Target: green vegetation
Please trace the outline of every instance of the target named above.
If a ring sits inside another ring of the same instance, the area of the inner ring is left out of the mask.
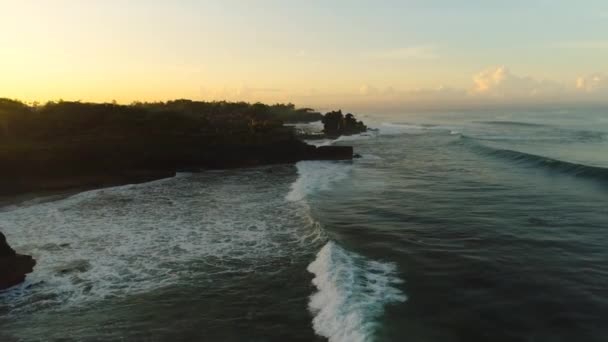
[[[201,102],[186,100],[152,103],[135,103],[131,105],[103,104],[72,102],[50,102],[41,106],[30,106],[18,101],[0,98],[0,192],[20,191],[24,188],[56,188],[80,183],[74,179],[83,177],[100,184],[125,182],[134,174],[146,174],[192,168],[233,167],[297,161],[308,157],[312,147],[298,140],[290,127],[284,126],[283,122],[316,121],[323,117],[310,109],[297,109],[291,104],[266,105],[259,103]]]
[[[322,115],[307,108],[297,110],[293,104],[277,104],[271,106],[259,103],[251,104],[243,102],[201,102],[186,100],[152,103],[135,103],[131,105],[101,104],[74,102],[50,102],[40,107],[28,106],[18,101],[4,99],[0,99],[0,142],[41,140],[46,141],[53,141],[66,137],[77,135],[114,136],[139,132],[168,134],[174,132],[193,134],[210,133],[220,130],[225,133],[249,131],[253,132],[278,127],[284,123],[317,121],[322,119]]]

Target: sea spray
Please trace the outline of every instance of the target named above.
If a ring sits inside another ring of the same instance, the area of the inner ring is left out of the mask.
[[[350,342],[367,341],[374,335],[379,319],[382,316],[386,303],[406,301],[406,297],[397,286],[403,282],[398,276],[395,264],[371,260],[341,247],[335,242],[329,241],[318,253],[316,258],[308,267],[308,271],[314,275],[313,283],[318,290],[310,297],[309,308],[313,316],[313,326],[316,333],[327,338],[332,342]],[[329,191],[332,186],[349,176],[353,164],[341,162],[315,161],[304,161],[297,164],[299,177],[293,184],[285,199],[289,202],[296,202],[310,211],[308,196],[319,191]],[[321,225],[317,224],[319,235],[325,237]],[[378,156],[370,155],[371,159]]]
[[[309,195],[318,191],[326,191],[330,189],[331,185],[347,178],[352,169],[350,162],[320,161],[303,161],[297,163],[297,167],[299,176],[297,180],[291,185],[291,190],[286,196],[286,200],[291,202],[304,200]]]
[[[314,316],[313,325],[316,333],[329,339],[330,342],[350,342],[367,341],[372,338],[377,328],[378,320],[382,315],[386,304],[398,302],[404,302],[407,298],[397,286],[403,282],[397,275],[397,268],[395,264],[371,260],[343,248],[332,242],[328,242],[319,252],[316,259],[308,266],[308,271],[315,275],[313,282],[318,291],[310,297],[309,307]]]

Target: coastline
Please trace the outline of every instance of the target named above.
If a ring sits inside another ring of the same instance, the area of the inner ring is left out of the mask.
[[[0,129],[0,160],[3,164],[0,170],[0,205],[26,201],[41,194],[59,194],[106,187],[147,182],[174,176],[181,171],[196,172],[212,169],[242,168],[276,164],[291,164],[305,160],[349,160],[354,157],[353,146],[317,146],[304,142],[292,126],[294,122],[323,122],[325,134],[333,136],[347,135],[367,128],[351,114],[343,115],[340,110],[323,115],[308,108],[297,109],[292,105],[273,105],[182,100],[156,103],[137,103],[126,105],[68,102],[48,103],[43,106],[31,106],[15,100],[0,99],[4,131]]]
[[[36,201],[36,203],[41,203],[63,199],[82,192],[93,190],[125,185],[145,183],[162,179],[174,177],[177,172],[165,172],[154,175],[149,174],[145,177],[140,176],[124,177],[121,178],[105,175],[81,177],[68,177],[61,179],[47,179],[39,183],[37,187],[35,185],[24,191],[12,193],[5,193],[0,195],[0,211],[5,208],[12,206],[18,206],[31,201]]]
[[[33,200],[44,202],[47,197],[49,201],[67,197],[85,191],[131,184],[139,184],[174,177],[179,172],[204,172],[208,170],[250,168],[268,165],[291,164],[304,160],[351,160],[354,154],[352,146],[317,146],[306,144],[300,141],[306,148],[306,153],[285,158],[277,158],[265,160],[245,157],[238,161],[222,162],[218,161],[212,164],[202,164],[192,163],[178,168],[156,169],[120,170],[120,172],[103,174],[99,173],[78,175],[64,175],[42,176],[20,179],[12,184],[13,190],[5,190],[0,193],[0,209],[13,205],[18,205]]]

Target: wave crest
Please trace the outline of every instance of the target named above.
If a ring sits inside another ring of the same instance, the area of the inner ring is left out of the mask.
[[[385,305],[394,302],[404,302],[407,298],[396,286],[404,282],[397,276],[397,268],[395,264],[371,260],[357,254],[348,251],[332,242],[328,242],[319,252],[316,259],[308,266],[308,271],[315,275],[313,282],[318,291],[310,297],[309,308],[314,315],[313,324],[316,333],[329,339],[330,342],[340,342],[345,341],[354,342],[371,340],[377,326],[377,320],[383,313]]]
[[[332,184],[337,182],[346,178],[352,169],[352,165],[348,162],[320,161],[301,161],[296,164],[299,176],[297,180],[291,185],[291,189],[284,199],[291,202],[304,200],[307,196],[318,191],[326,191],[330,189]]]
[[[532,166],[540,167],[562,173],[578,177],[582,177],[591,178],[604,181],[608,181],[608,168],[599,167],[564,161],[547,157],[537,155],[508,149],[502,149],[490,147],[479,143],[472,143],[476,139],[464,136],[461,136],[461,140],[465,142],[472,142],[468,144],[478,151],[485,154]]]

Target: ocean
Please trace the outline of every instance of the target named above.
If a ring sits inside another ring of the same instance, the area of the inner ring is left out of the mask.
[[[36,257],[38,265],[25,284],[0,294],[0,341],[363,341],[606,341],[608,337],[608,111],[596,109],[526,110],[483,111],[430,114],[371,115],[363,119],[377,131],[315,143],[352,145],[361,157],[352,161],[312,161],[247,169],[185,174],[154,182],[88,191],[65,198],[41,198],[0,209],[0,228],[16,250]]]

